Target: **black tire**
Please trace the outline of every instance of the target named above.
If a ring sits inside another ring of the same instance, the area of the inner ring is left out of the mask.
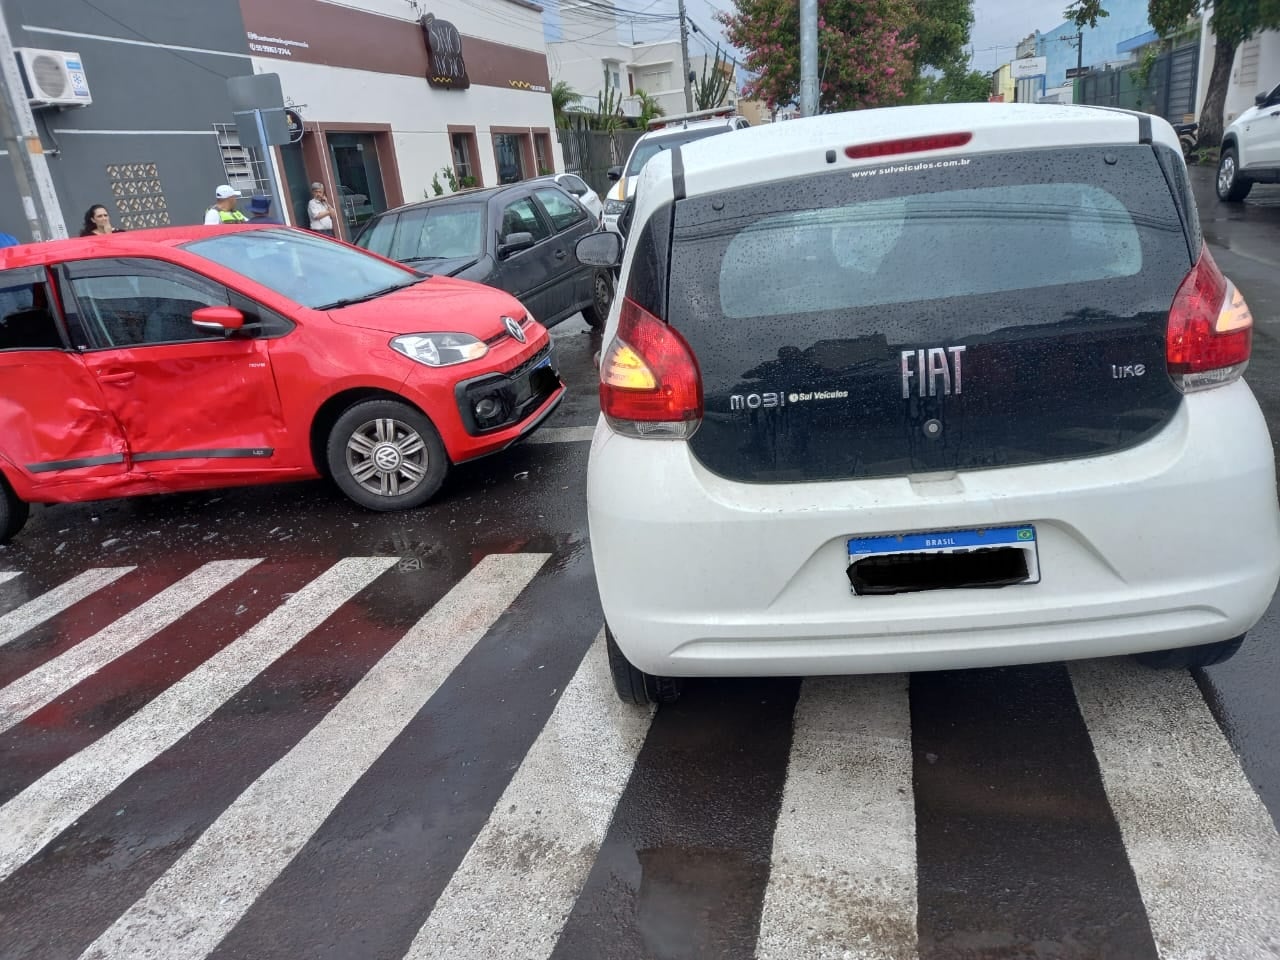
[[[29,517],[30,509],[28,504],[18,498],[2,475],[0,478],[0,543],[6,543],[22,529]]]
[[[414,508],[427,502],[438,491],[451,466],[438,432],[428,418],[415,408],[401,401],[387,399],[365,401],[352,406],[340,416],[330,432],[326,448],[326,458],[331,476],[343,493],[360,506],[379,512]],[[401,483],[412,481],[409,489],[401,489]],[[353,440],[357,435],[364,438],[363,444]]]
[[[657,677],[643,672],[629,662],[618,646],[610,628],[606,624],[605,635],[611,674],[618,697],[625,703],[640,705],[674,702],[680,697],[683,682],[678,678]]]
[[[602,330],[607,321],[614,294],[614,283],[610,270],[596,270],[593,275],[592,284],[593,298],[592,303],[582,310],[583,318],[593,330]]]
[[[1219,199],[1224,202],[1239,202],[1244,200],[1252,190],[1253,182],[1239,173],[1237,150],[1233,147],[1225,147],[1221,153],[1215,185]]]
[[[1143,665],[1153,669],[1168,670],[1181,670],[1211,666],[1228,660],[1239,650],[1244,639],[1244,635],[1232,639],[1196,646],[1136,654],[1135,659]]]

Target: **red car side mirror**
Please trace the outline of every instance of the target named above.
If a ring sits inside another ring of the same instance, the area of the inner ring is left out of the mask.
[[[192,321],[194,325],[202,329],[222,332],[241,329],[245,319],[241,311],[231,307],[213,306],[198,309],[192,313]]]

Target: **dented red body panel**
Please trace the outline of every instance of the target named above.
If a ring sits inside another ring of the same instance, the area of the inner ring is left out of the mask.
[[[20,267],[48,266],[101,258],[149,258],[196,272],[292,322],[293,331],[272,339],[230,338],[79,351],[66,349],[0,349],[0,470],[21,499],[31,502],[65,502],[321,477],[312,449],[313,426],[325,403],[350,391],[379,391],[412,403],[433,421],[454,463],[502,450],[535,428],[562,397],[564,386],[517,425],[473,437],[464,425],[455,394],[457,383],[490,373],[510,371],[548,345],[549,333],[536,321],[525,325],[526,343],[504,335],[503,316],[524,317],[524,307],[503,290],[439,277],[373,300],[328,312],[307,308],[243,276],[183,250],[179,245],[229,228],[184,227],[0,249],[0,272]],[[493,342],[484,358],[450,367],[431,368],[390,349],[389,340],[398,333],[465,332]]]

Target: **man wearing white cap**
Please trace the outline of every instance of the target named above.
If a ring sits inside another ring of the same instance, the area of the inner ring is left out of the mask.
[[[225,184],[217,187],[215,191],[215,203],[207,210],[204,221],[204,225],[212,225],[247,222],[247,218],[237,208],[237,199],[241,196],[240,192]]]

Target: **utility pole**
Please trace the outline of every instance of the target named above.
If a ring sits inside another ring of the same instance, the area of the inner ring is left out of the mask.
[[[13,167],[17,189],[33,240],[37,242],[67,237],[67,232],[42,145],[19,70],[2,4],[0,4],[0,130]]]
[[[686,112],[693,113],[693,100],[690,77],[691,71],[688,48],[688,20],[686,10],[685,0],[678,0],[678,11],[680,22],[680,34],[683,68],[683,84]]]
[[[1077,57],[1077,77],[1082,70],[1083,44],[1083,33],[1081,28],[1076,35]]]
[[[818,115],[819,98],[818,93],[818,40],[817,36],[818,4],[817,0],[800,0],[799,12],[800,26],[800,60],[801,72],[800,95],[800,110],[802,118]]]

